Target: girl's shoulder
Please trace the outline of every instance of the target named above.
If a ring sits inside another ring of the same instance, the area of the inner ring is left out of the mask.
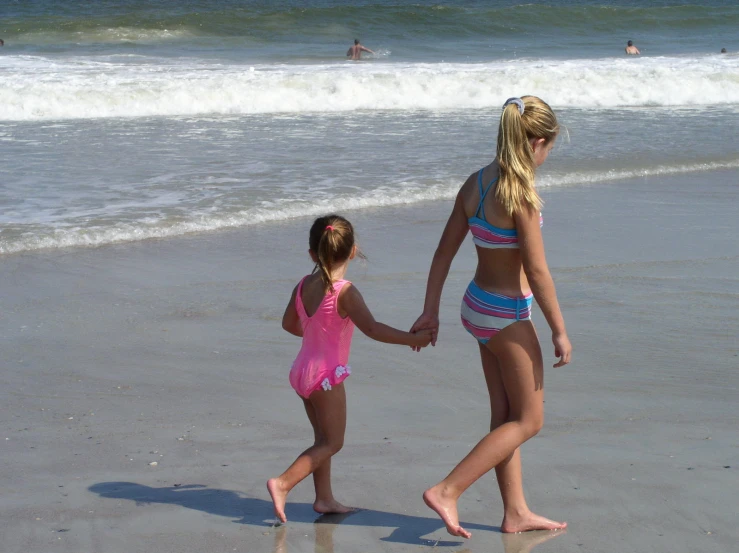
[[[307,290],[316,287],[322,288],[321,277],[319,273],[315,272],[306,275],[299,280],[296,286],[296,290],[306,289]]]
[[[348,314],[345,308],[356,303],[358,298],[362,299],[361,296],[356,288],[350,280],[341,280],[334,283],[334,287],[337,305],[337,311],[342,319],[346,318]]]
[[[347,297],[347,294],[352,295],[358,292],[355,285],[351,281],[342,279],[334,282],[334,290],[337,294],[337,297],[339,301]]]
[[[297,285],[300,286],[300,284],[305,283],[311,280],[312,277],[316,278],[314,277],[320,276],[316,273],[311,273],[304,276],[299,280]]]
[[[307,279],[310,275],[305,275],[298,280],[294,286],[294,291],[297,291],[302,288],[303,285]]]
[[[349,289],[353,288],[352,282],[348,280],[343,279],[339,280],[333,282],[333,289],[336,294],[337,292],[339,296],[343,296]]]

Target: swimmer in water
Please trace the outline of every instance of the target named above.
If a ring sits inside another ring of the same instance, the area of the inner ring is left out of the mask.
[[[353,45],[347,50],[346,56],[351,58],[351,60],[361,60],[361,52],[367,52],[372,54],[376,53],[371,50],[361,45],[358,39],[355,39]]]

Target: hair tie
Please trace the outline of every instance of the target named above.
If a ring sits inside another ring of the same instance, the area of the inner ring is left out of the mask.
[[[328,230],[332,231],[335,230],[333,226],[331,225],[327,225],[324,230]]]
[[[520,98],[514,97],[507,99],[503,106],[503,110],[504,109],[510,104],[515,104],[518,108],[520,115],[523,115],[525,110],[525,106],[523,101]]]

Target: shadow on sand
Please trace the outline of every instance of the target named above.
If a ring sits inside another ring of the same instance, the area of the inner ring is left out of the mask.
[[[234,491],[208,488],[201,485],[183,485],[175,487],[154,487],[128,482],[104,482],[91,485],[88,489],[102,497],[135,501],[137,505],[154,503],[171,504],[233,519],[235,523],[259,526],[272,526],[274,522],[272,503],[266,500],[242,496]],[[327,515],[319,516],[312,510],[312,504],[290,502],[286,509],[290,521],[333,525],[327,536],[322,527],[319,533],[328,541],[336,524],[340,524],[356,526],[394,528],[390,535],[380,539],[384,541],[418,545],[459,546],[461,541],[438,541],[421,537],[446,528],[439,519],[366,509],[360,510],[348,515]],[[468,523],[463,525],[470,530],[500,531],[500,527]]]

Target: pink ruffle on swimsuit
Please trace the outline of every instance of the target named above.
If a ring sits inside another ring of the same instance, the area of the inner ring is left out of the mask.
[[[340,291],[350,281],[340,280],[333,283],[333,293],[326,294],[315,313],[311,316],[307,315],[302,299],[302,289],[306,276],[299,283],[296,295],[295,304],[303,332],[302,346],[292,366],[289,377],[291,385],[299,395],[306,399],[318,389],[329,390],[334,386],[344,381],[350,374],[350,368],[347,364],[349,357],[354,324],[349,317],[343,319],[338,312],[338,299]]]

